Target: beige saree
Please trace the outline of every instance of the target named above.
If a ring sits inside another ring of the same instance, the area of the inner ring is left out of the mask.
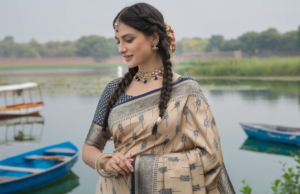
[[[202,194],[209,193],[213,194],[226,193],[235,193],[228,176],[224,165],[219,135],[215,120],[210,107],[200,88],[199,84],[191,78],[187,77],[181,77],[172,84],[172,94],[166,111],[163,117],[163,122],[158,125],[158,134],[152,135],[152,128],[158,117],[158,105],[160,88],[138,96],[130,96],[125,94],[121,94],[117,102],[111,110],[108,122],[115,148],[114,153],[120,152],[129,157],[134,157],[133,167],[135,171],[128,177],[120,176],[113,178],[99,178],[96,188],[96,194],[150,194],[154,193],[163,194]],[[101,97],[89,132],[85,142],[88,144],[103,150],[106,143],[99,135],[102,128],[102,124],[106,105],[108,100],[116,85],[120,79],[116,79],[108,84]]]

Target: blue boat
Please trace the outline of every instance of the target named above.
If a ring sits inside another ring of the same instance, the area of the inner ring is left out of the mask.
[[[249,123],[240,123],[240,124],[243,128],[246,134],[250,137],[252,137],[264,140],[276,142],[292,144],[296,145],[300,145],[300,129],[295,127],[288,127],[272,125],[261,124]]]
[[[78,159],[78,151],[77,147],[70,142],[65,142],[58,144],[49,146],[35,150],[11,157],[4,159],[0,161],[0,194],[8,194],[15,193],[23,191],[37,187],[48,183],[57,179],[65,175],[71,168]]]

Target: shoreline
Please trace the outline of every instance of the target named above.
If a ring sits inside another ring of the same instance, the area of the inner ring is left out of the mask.
[[[252,76],[254,77],[247,76],[243,77],[239,76],[204,76],[189,76],[196,80],[202,80],[209,79],[218,80],[216,79],[223,80],[223,79],[230,80],[253,80],[270,81],[300,81],[300,76],[294,76],[296,77],[289,76],[291,77],[283,76],[282,77],[280,76],[273,77],[267,76]]]

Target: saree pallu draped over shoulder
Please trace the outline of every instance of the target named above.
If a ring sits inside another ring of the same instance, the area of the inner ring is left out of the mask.
[[[220,139],[216,122],[209,105],[198,83],[191,78],[187,77],[180,77],[177,81],[172,84],[172,94],[165,113],[162,118],[163,122],[158,125],[158,129],[156,134],[152,136],[152,128],[158,117],[159,110],[158,105],[160,93],[160,89],[154,90],[142,95],[136,96],[132,96],[121,94],[117,102],[111,110],[108,121],[109,128],[111,132],[115,148],[114,153],[120,152],[129,157],[134,157],[134,171],[129,177],[121,176],[113,178],[99,178],[96,189],[96,194],[173,194],[203,194],[207,193],[216,194],[227,194],[235,193],[227,173],[224,165]],[[103,111],[101,107],[105,106],[104,93],[99,102],[92,125],[86,140],[87,144],[103,149],[107,142],[98,135],[102,129],[103,115]]]

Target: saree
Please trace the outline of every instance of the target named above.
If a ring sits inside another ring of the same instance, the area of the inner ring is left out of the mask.
[[[208,103],[198,83],[190,77],[186,77],[180,76],[172,85],[172,94],[166,110],[162,118],[163,122],[158,125],[157,133],[152,136],[152,129],[159,115],[158,105],[161,88],[136,96],[132,96],[124,94],[120,94],[119,98],[110,111],[108,121],[108,125],[115,148],[114,153],[121,153],[128,157],[134,157],[133,165],[134,169],[130,176],[126,177],[120,175],[113,178],[107,178],[99,177],[96,187],[96,194],[146,194],[150,193],[169,194],[184,194],[188,193],[193,194],[201,194],[210,193],[212,194],[235,193],[224,164],[219,133],[214,116]],[[103,150],[107,141],[100,137],[105,110],[108,100],[121,78],[118,78],[109,83],[101,96],[88,134],[85,143],[96,147]]]

